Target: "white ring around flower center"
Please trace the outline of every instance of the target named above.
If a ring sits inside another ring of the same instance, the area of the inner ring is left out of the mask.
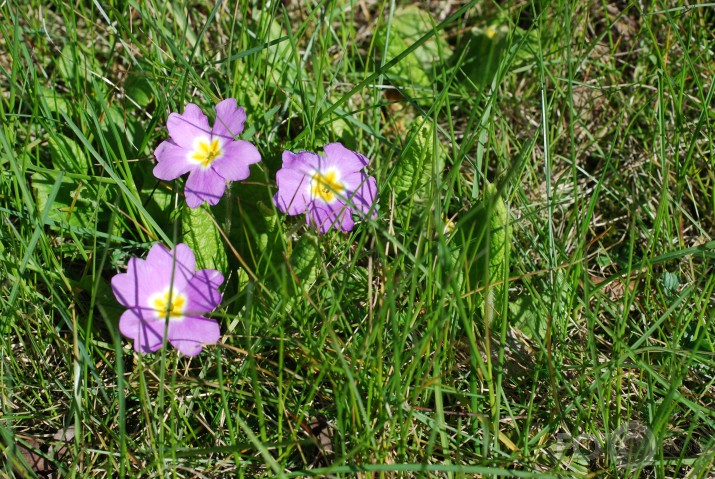
[[[193,142],[192,149],[187,153],[187,158],[190,162],[201,165],[202,167],[207,168],[216,160],[222,157],[224,153],[223,146],[223,142],[219,137],[199,136],[194,139]]]
[[[163,291],[152,294],[147,300],[149,309],[153,310],[156,316],[156,319],[165,320],[168,316],[170,320],[183,319],[188,303],[188,298],[185,294],[174,291],[171,292],[171,301],[169,301],[169,287]]]
[[[332,203],[337,199],[337,195],[341,194],[345,189],[345,185],[341,180],[339,171],[334,168],[330,168],[323,171],[316,170],[312,173],[309,188],[310,197],[314,199],[319,198],[326,203]]]

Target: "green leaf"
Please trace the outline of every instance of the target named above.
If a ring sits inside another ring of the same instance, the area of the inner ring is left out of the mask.
[[[151,84],[145,75],[139,71],[131,71],[124,87],[126,95],[139,105],[141,107],[145,107],[150,103],[151,103],[154,97]]]
[[[435,131],[433,122],[422,117],[416,117],[410,132],[405,147],[396,162],[390,182],[396,194],[398,203],[414,197],[423,198],[432,197],[432,179],[434,174],[439,175],[444,167],[439,150],[435,150]]]
[[[56,64],[59,72],[65,81],[69,82],[76,77],[77,67],[76,65],[77,61],[77,49],[75,43],[69,42],[62,48]]]
[[[59,72],[63,79],[69,84],[75,81],[79,78],[87,78],[89,71],[99,72],[99,66],[97,61],[90,49],[79,45],[74,42],[68,42],[63,48],[61,52],[56,65]]]
[[[503,29],[490,26],[484,29],[478,28],[474,28],[470,30],[467,36],[466,51],[460,52],[464,59],[461,69],[476,86],[483,88],[490,84],[497,70],[507,44],[507,33]]]
[[[690,321],[685,329],[682,342],[684,347],[688,349],[696,349],[700,352],[710,353],[715,352],[715,348],[713,346],[715,343],[709,333],[705,323],[700,323],[697,321]]]
[[[143,162],[135,162],[131,172],[133,179],[142,199],[148,213],[156,220],[158,224],[167,224],[177,217],[179,212],[174,207],[176,194],[168,184],[164,182],[160,182],[153,174],[154,163]],[[178,201],[183,202],[183,197]]]
[[[111,128],[110,121],[120,137],[119,142],[125,146],[125,152],[132,151],[128,148],[131,146],[138,147],[135,144],[136,138],[135,138],[138,128],[136,116],[129,112],[125,111],[119,103],[113,103],[106,111],[107,114],[104,120],[104,134],[113,141],[117,141]]]
[[[59,191],[53,203],[47,219],[63,224],[84,228],[94,228],[95,220],[103,209],[103,204],[108,195],[108,191],[104,185],[97,186],[84,180],[78,180],[65,176],[62,180]],[[60,172],[37,172],[32,175],[32,187],[35,193],[38,210],[43,211],[49,200],[51,190],[57,179]]]
[[[293,50],[289,39],[285,39],[266,48],[266,56],[269,65],[268,70],[270,80],[277,85],[295,85],[299,66],[297,66],[293,54]],[[287,33],[280,24],[273,18],[268,10],[258,12],[257,17],[263,17],[262,21],[266,21],[270,22],[266,36],[263,40],[267,43],[276,41],[287,35]]]
[[[146,133],[140,119],[134,112],[134,107],[129,110],[125,110],[123,106],[119,102],[98,104],[106,99],[97,99],[97,107],[98,111],[102,111],[100,129],[97,131],[94,124],[91,127],[95,135],[103,137],[110,149],[117,158],[135,158],[147,153],[146,148],[140,152]]]
[[[433,18],[431,14],[415,5],[410,5],[397,8],[394,14],[391,29],[391,37],[394,36],[401,38],[410,45],[419,40],[422,36],[431,31],[440,22]],[[441,62],[448,59],[451,54],[448,43],[440,36],[437,34],[431,38],[417,48],[413,53],[423,67],[427,70],[431,70],[431,65],[437,62]]]
[[[496,195],[496,188],[492,185],[487,185],[483,199],[477,203],[456,223],[453,239],[455,264],[460,273],[462,294],[467,294],[469,298],[475,298],[474,291],[481,288],[481,294],[476,295],[476,304],[483,307],[485,299],[493,304],[497,303],[505,292],[502,282],[508,275],[507,250],[511,240],[507,209],[503,199]]]
[[[54,168],[60,170],[67,172],[86,174],[90,172],[91,164],[84,151],[74,140],[61,134],[54,134],[48,141]]]
[[[546,336],[547,328],[547,324],[544,315],[540,314],[532,297],[528,295],[522,295],[509,302],[508,306],[510,318],[515,326],[528,338],[544,340]]]
[[[214,269],[223,272],[228,271],[228,259],[223,245],[221,233],[213,220],[211,212],[206,204],[195,209],[183,208],[182,213],[182,229],[183,241],[195,252],[197,263],[197,269]]]
[[[39,98],[46,103],[50,112],[55,114],[62,113],[69,115],[70,113],[70,109],[69,102],[58,92],[53,89],[44,86],[40,86],[38,89]]]
[[[413,5],[397,8],[393,15],[391,24],[382,25],[376,35],[376,43],[381,53],[387,48],[385,62],[392,60],[427,33],[439,22],[434,20],[429,13]],[[417,48],[389,70],[388,75],[399,84],[405,87],[419,86],[417,87],[431,88],[432,81],[431,76],[434,63],[440,64],[449,57],[451,51],[445,41],[439,36],[435,35]]]
[[[332,135],[333,141],[340,141],[346,148],[354,150],[359,149],[355,135],[355,133],[349,123],[344,118],[337,118],[330,123],[330,132]],[[326,142],[326,144],[330,141]]]
[[[228,233],[230,241],[250,269],[262,280],[267,281],[271,277],[282,277],[285,273],[286,258],[287,254],[285,240],[278,215],[272,203],[273,190],[269,187],[270,182],[261,166],[253,166],[251,176],[243,182],[231,184],[231,195],[227,197],[226,201],[222,200],[216,208],[220,215],[230,217],[230,229]]]
[[[455,57],[463,60],[459,65],[460,69],[473,84],[482,90],[491,85],[500,65],[505,59],[510,58],[509,63],[512,64],[517,61],[533,60],[533,53],[536,49],[538,38],[533,32],[526,32],[518,27],[512,31],[505,25],[491,25],[485,28],[472,28],[467,34],[463,46]]]
[[[302,287],[305,288],[312,284],[316,279],[319,271],[318,269],[320,262],[320,249],[317,237],[313,232],[305,232],[299,239],[294,246],[290,259],[291,268],[300,282]]]
[[[427,73],[421,65],[414,52],[406,56],[389,70],[387,74],[395,83],[406,88],[415,86],[426,88],[430,86],[430,79]],[[377,39],[377,44],[381,52],[385,52],[385,46],[387,46],[386,56],[383,62],[387,63],[407,49],[410,44],[400,37],[395,35],[390,30],[389,40],[386,26],[378,32]]]
[[[668,298],[672,298],[676,296],[680,282],[679,278],[677,274],[666,271],[664,271],[661,277],[662,284],[664,293]]]

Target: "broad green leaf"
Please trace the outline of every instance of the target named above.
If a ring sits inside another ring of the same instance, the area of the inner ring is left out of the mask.
[[[96,303],[101,306],[100,313],[106,320],[115,324],[125,310],[125,307],[120,304],[113,293],[111,285],[109,281],[101,276],[89,275],[84,275],[76,280],[73,278],[67,278],[73,287],[83,291],[90,295],[94,295]],[[114,249],[113,252],[122,250]]]
[[[280,234],[278,226],[278,218],[276,210],[272,208],[270,202],[262,201],[258,200],[256,204],[256,209],[262,220],[264,228],[260,231],[256,232],[256,238],[260,249],[264,254],[280,252],[280,249],[275,249],[277,237]]]
[[[171,183],[161,182],[153,175],[153,170],[154,164],[147,161],[136,162],[131,170],[131,174],[137,188],[147,211],[159,224],[168,224],[174,219],[179,218],[180,212],[174,207],[176,192],[171,188]],[[179,192],[180,197],[178,202],[183,203],[184,199]]]
[[[308,287],[314,282],[318,275],[318,270],[320,259],[320,249],[317,237],[313,232],[305,232],[298,240],[293,248],[290,259],[291,268],[304,288]]]
[[[488,87],[492,82],[501,63],[508,59],[509,63],[533,58],[533,52],[538,39],[533,32],[527,32],[517,27],[510,36],[510,29],[504,25],[492,25],[485,28],[472,28],[467,34],[457,57],[461,59],[460,67],[462,71],[474,85],[481,89]]]
[[[496,196],[496,188],[492,185],[488,185],[482,200],[474,205],[457,223],[453,236],[454,256],[461,280],[461,292],[476,300],[476,305],[483,306],[486,300],[496,305],[505,292],[502,282],[508,276],[507,252],[510,242],[510,234],[508,213],[503,198]],[[476,289],[481,292],[475,295]]]
[[[38,90],[39,97],[46,102],[50,112],[55,114],[62,113],[69,115],[71,110],[69,103],[60,93],[53,89],[41,85]]]
[[[414,197],[427,198],[433,196],[431,190],[433,174],[440,175],[443,165],[439,149],[435,150],[435,134],[434,125],[431,120],[418,117],[414,122],[407,139],[405,147],[396,162],[391,180],[391,184],[397,196],[398,202]]]
[[[489,239],[488,244],[489,250],[488,263],[489,279],[488,277],[489,284],[499,284],[496,287],[499,293],[505,290],[502,282],[508,277],[507,250],[510,244],[511,239],[510,235],[508,211],[503,200],[500,196],[496,196],[496,189],[493,185],[489,185],[486,191],[492,202],[492,208],[489,217]]]
[[[125,110],[123,105],[118,102],[106,103],[104,98],[97,99],[97,111],[102,113],[99,117],[101,121],[99,131],[96,130],[96,125],[90,124],[93,134],[103,138],[111,152],[109,156],[113,156],[119,159],[123,157],[129,159],[136,158],[149,152],[144,150],[140,152],[146,132],[142,124],[142,120],[137,117],[133,107],[129,110]]]
[[[140,71],[131,71],[124,87],[126,95],[139,105],[141,107],[145,107],[152,102],[154,96],[151,84],[145,75]]]
[[[546,335],[546,320],[544,316],[539,313],[533,299],[530,295],[522,295],[509,302],[508,306],[511,323],[529,338],[534,339],[544,339]]]
[[[71,84],[79,78],[87,78],[90,71],[99,72],[99,66],[96,58],[92,55],[91,50],[73,42],[67,42],[63,48],[57,61],[57,68],[64,81]]]
[[[48,139],[53,165],[55,169],[67,172],[86,174],[90,172],[91,168],[91,163],[85,154],[84,150],[72,139],[61,134],[55,134]]]
[[[207,205],[204,204],[198,208],[192,209],[187,207],[182,209],[182,235],[184,243],[195,252],[197,263],[197,269],[214,269],[225,273],[228,269],[228,259],[224,248],[221,234],[213,220],[212,214]]]
[[[114,141],[114,135],[108,122],[112,122],[120,137],[121,143],[126,146],[125,151],[130,152],[139,146],[135,141],[141,141],[142,138],[137,138],[137,133],[140,129],[137,123],[137,119],[135,115],[124,110],[122,106],[118,103],[114,103],[107,109],[107,115],[104,121],[104,126],[105,134]],[[133,149],[127,149],[128,146],[133,146]]]
[[[83,228],[93,228],[98,214],[104,210],[103,203],[107,199],[108,191],[102,183],[98,186],[85,180],[78,180],[65,176],[62,180],[61,185],[50,212],[48,218],[60,224],[66,224]],[[38,208],[41,212],[47,204],[51,190],[59,174],[59,172],[37,172],[32,175],[32,187],[35,193]]]
[[[461,69],[476,86],[483,88],[490,84],[497,70],[507,44],[507,32],[502,28],[498,28],[490,26],[484,29],[480,28],[474,28],[470,30],[467,36],[467,41],[465,44],[467,51],[462,52],[464,61],[461,65]]]
[[[709,333],[707,328],[703,325],[699,325],[697,321],[690,321],[685,331],[682,343],[685,348],[690,349],[696,349],[700,353],[711,353],[715,352],[713,345],[715,342]]]
[[[342,118],[337,118],[330,123],[330,132],[332,135],[332,141],[340,141],[346,148],[354,150],[359,149],[353,129],[349,123]],[[326,141],[325,145],[330,141]]]
[[[293,56],[293,49],[291,46],[290,40],[286,38],[285,40],[273,44],[267,47],[265,51],[265,58],[267,59],[269,80],[277,85],[287,85],[294,89],[299,63]],[[262,11],[256,10],[254,16],[258,22],[269,22],[265,38],[262,40],[266,43],[275,42],[282,38],[287,36],[287,33],[281,25],[268,10]]]
[[[661,276],[661,279],[664,292],[667,298],[672,298],[676,296],[678,289],[680,285],[680,281],[677,273],[672,273],[665,270]]]
[[[399,85],[406,88],[411,87],[420,87],[427,88],[431,84],[430,79],[427,73],[420,63],[414,52],[405,57],[388,71],[388,76]],[[403,38],[390,32],[389,39],[388,37],[387,26],[378,31],[377,44],[381,52],[385,52],[385,46],[387,46],[386,57],[383,63],[387,63],[399,55],[411,45]]]
[[[415,5],[397,8],[393,15],[391,25],[383,24],[376,34],[376,44],[382,54],[387,46],[387,54],[383,62],[388,62],[398,56],[427,33],[431,31],[438,22],[432,18],[430,14]],[[432,82],[431,75],[434,63],[442,64],[452,53],[446,42],[436,34],[405,57],[388,71],[388,76],[404,87],[418,87],[431,88]]]
[[[262,280],[268,281],[269,277],[282,276],[287,256],[285,241],[278,215],[272,203],[272,192],[269,181],[260,166],[253,166],[251,176],[243,182],[232,183],[230,196],[220,202],[217,208],[219,217],[228,216],[230,219],[230,229],[228,233],[231,243],[252,271]]]
[[[393,22],[391,26],[391,36],[401,37],[409,46],[419,40],[422,36],[431,31],[440,21],[433,18],[431,14],[415,5],[409,5],[402,7],[398,7],[393,16]],[[430,71],[433,63],[447,60],[451,55],[451,51],[447,42],[437,33],[417,48],[413,53],[425,70]]]
[[[77,71],[77,51],[76,44],[72,42],[68,42],[62,49],[58,58],[56,65],[60,74],[66,82],[71,82],[76,77]]]

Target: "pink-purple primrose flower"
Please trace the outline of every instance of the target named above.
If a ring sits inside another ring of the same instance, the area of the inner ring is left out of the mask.
[[[179,243],[172,251],[160,244],[153,245],[146,259],[130,258],[126,273],[115,275],[111,281],[113,292],[120,304],[128,309],[120,317],[119,328],[124,336],[133,339],[135,351],[145,353],[157,351],[166,340],[184,354],[190,356],[199,355],[204,344],[217,342],[220,336],[218,321],[204,316],[218,307],[223,296],[218,289],[224,279],[222,272],[210,269],[196,270],[195,255],[187,245]],[[182,114],[170,113],[167,123],[170,138],[162,142],[154,152],[158,162],[154,169],[155,176],[163,180],[172,180],[189,172],[185,187],[186,200],[189,207],[196,208],[205,201],[212,205],[217,204],[225,191],[227,181],[240,181],[250,176],[249,165],[261,161],[261,156],[256,147],[247,141],[234,139],[243,131],[246,113],[232,97],[216,105],[216,119],[212,128],[199,106],[189,103]],[[375,179],[362,171],[370,162],[364,155],[347,149],[339,142],[324,146],[324,155],[303,151],[296,153],[284,150],[282,167],[276,174],[278,190],[274,197],[276,208],[289,215],[306,214],[306,222],[325,234],[333,227],[349,232],[354,226],[353,215],[361,218],[378,216],[375,207],[377,192]]]
[[[239,181],[247,178],[250,174],[249,165],[261,161],[261,156],[256,147],[248,141],[234,139],[244,128],[246,113],[242,107],[238,107],[235,99],[229,98],[216,104],[216,119],[211,129],[207,118],[198,106],[191,103],[187,104],[183,114],[170,113],[167,123],[170,139],[163,141],[154,152],[158,162],[154,169],[154,175],[161,180],[173,180],[188,172],[189,176],[185,186],[185,195],[188,206],[195,209],[205,201],[212,205],[216,205],[224,193],[227,181]]]
[[[221,303],[222,296],[218,289],[225,277],[217,270],[205,269],[196,271],[195,255],[187,245],[179,243],[172,251],[160,244],[155,244],[150,250],[146,259],[133,258],[129,259],[127,272],[113,276],[111,283],[114,294],[121,305],[128,308],[120,317],[119,328],[122,334],[134,340],[134,349],[141,353],[154,352],[162,346],[165,332],[167,341],[185,355],[194,356],[201,352],[203,344],[216,342],[221,337],[218,322],[203,315],[214,310]]]
[[[284,150],[282,167],[276,174],[278,190],[274,197],[274,203],[280,211],[289,215],[296,215],[305,212],[307,224],[316,226],[321,233],[326,233],[332,226],[343,231],[349,231],[354,227],[353,213],[360,218],[368,216],[374,218],[378,215],[374,207],[377,191],[375,179],[361,171],[369,164],[369,159],[359,153],[353,152],[339,143],[331,143],[324,147],[325,156],[305,151],[294,153]]]

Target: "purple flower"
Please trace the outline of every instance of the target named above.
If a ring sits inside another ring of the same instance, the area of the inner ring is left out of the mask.
[[[180,243],[172,251],[160,244],[155,244],[150,250],[146,260],[131,257],[126,273],[115,275],[111,281],[113,292],[119,303],[128,308],[122,315],[119,322],[119,329],[123,335],[133,339],[135,351],[144,353],[156,351],[162,346],[165,331],[169,342],[185,355],[194,356],[201,352],[202,344],[216,342],[220,336],[219,326],[216,320],[204,317],[203,314],[213,311],[221,302],[222,296],[217,288],[223,281],[223,276],[219,271],[206,269],[197,271],[194,254],[188,246]]]
[[[199,107],[191,103],[186,106],[183,114],[170,113],[167,123],[170,139],[163,141],[154,152],[158,162],[153,171],[156,177],[163,180],[173,180],[186,173],[190,173],[185,186],[186,201],[189,207],[196,208],[206,201],[211,205],[217,204],[225,190],[227,180],[236,181],[246,179],[250,174],[249,165],[260,161],[261,157],[256,147],[248,141],[233,139],[243,131],[246,114],[242,107],[237,107],[236,99],[230,98],[219,103],[216,107],[216,120],[210,129],[208,120]]]
[[[306,222],[316,226],[322,233],[326,233],[332,226],[348,232],[354,227],[353,212],[362,218],[369,214],[373,219],[378,215],[373,206],[377,195],[376,180],[361,171],[370,162],[365,156],[347,149],[341,143],[331,143],[324,147],[325,156],[305,151],[295,153],[283,151],[283,167],[275,174],[279,190],[274,197],[274,203],[280,211],[289,215],[295,215],[306,212]]]

